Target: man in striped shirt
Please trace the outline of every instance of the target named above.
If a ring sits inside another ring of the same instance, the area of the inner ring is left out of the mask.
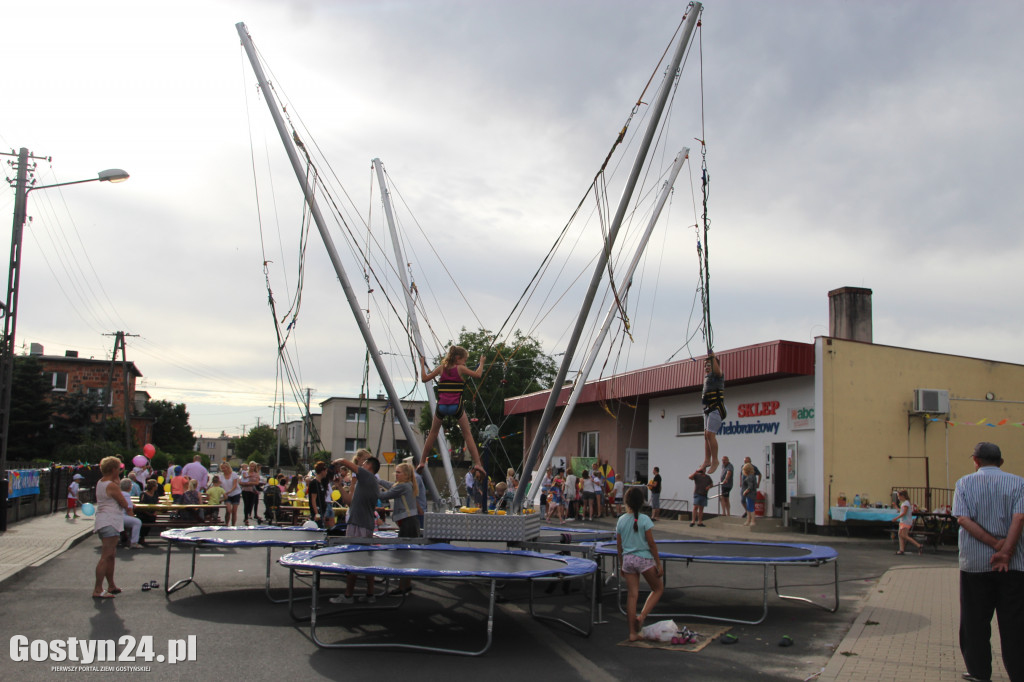
[[[1024,545],[1020,541],[1024,523],[1024,478],[1002,471],[1003,461],[999,447],[983,441],[975,447],[972,457],[977,471],[957,481],[952,512],[959,524],[960,609],[961,613],[959,635],[961,652],[968,670],[962,677],[967,680],[989,680],[991,676],[991,622],[994,611],[998,618],[1004,665],[1011,681],[1024,680],[1024,581]]]

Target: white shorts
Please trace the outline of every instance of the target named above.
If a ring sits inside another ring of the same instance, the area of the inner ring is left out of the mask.
[[[707,432],[717,433],[722,425],[722,419],[720,411],[716,409],[706,414],[704,419],[705,423],[704,427]]]

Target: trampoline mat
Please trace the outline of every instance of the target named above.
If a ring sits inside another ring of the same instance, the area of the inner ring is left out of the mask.
[[[569,556],[545,556],[533,553],[494,551],[448,546],[429,546],[411,547],[398,545],[391,548],[374,547],[366,548],[347,547],[294,553],[281,558],[280,564],[295,568],[317,569],[326,572],[350,572],[368,575],[387,575],[413,577],[472,577],[514,579],[525,579],[557,575],[582,575],[596,572],[596,562]]]
[[[726,542],[704,541],[663,541],[656,541],[660,557],[664,559],[685,559],[763,563],[802,562],[815,562],[831,560],[837,558],[837,552],[830,547],[814,545],[804,545],[779,543]],[[597,550],[602,554],[611,554],[617,552],[615,543],[604,543]]]
[[[171,541],[243,547],[273,546],[292,547],[303,545],[322,545],[326,543],[326,531],[313,529],[265,527],[194,527],[196,528],[174,529],[161,533],[161,537]]]

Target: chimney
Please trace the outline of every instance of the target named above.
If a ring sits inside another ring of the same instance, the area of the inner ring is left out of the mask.
[[[836,338],[872,343],[872,307],[871,303],[872,289],[857,287],[843,287],[828,292],[829,302],[829,336]]]
[[[34,342],[30,344],[30,356],[44,356],[44,348],[42,344],[36,343]]]
[[[65,357],[72,358],[77,358],[79,355],[78,351],[74,350],[66,350],[65,355]]]

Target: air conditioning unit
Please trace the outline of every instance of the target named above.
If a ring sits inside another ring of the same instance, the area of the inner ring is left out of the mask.
[[[914,389],[914,396],[913,411],[917,413],[940,414],[949,414],[949,394],[948,390],[933,389]]]

